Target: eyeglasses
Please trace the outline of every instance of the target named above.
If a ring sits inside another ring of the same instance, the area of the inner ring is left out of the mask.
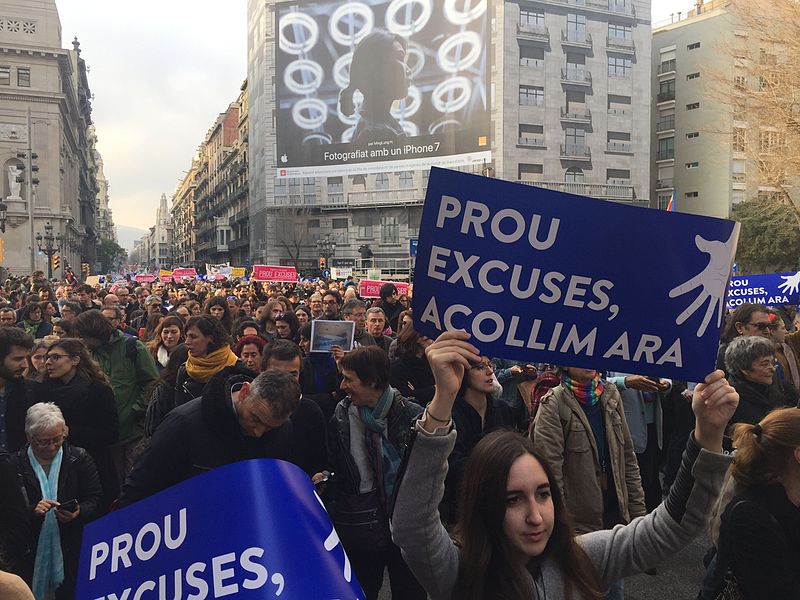
[[[326,300],[322,302],[327,305],[336,305],[339,303],[335,300]]]
[[[44,362],[47,363],[51,362],[55,362],[65,357],[72,357],[76,355],[64,354],[49,354],[44,358]]]
[[[749,323],[746,325],[753,327],[757,329],[761,332],[765,332],[769,330],[773,330],[777,327],[771,323]]]
[[[67,436],[63,434],[57,437],[43,440],[34,438],[31,439],[31,444],[36,446],[40,448],[46,448],[52,446],[57,446],[62,444],[66,440]]]

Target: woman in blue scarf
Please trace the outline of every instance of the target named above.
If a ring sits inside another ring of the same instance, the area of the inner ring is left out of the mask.
[[[102,490],[94,463],[85,450],[66,444],[68,429],[60,409],[53,403],[38,403],[29,408],[26,416],[25,429],[29,444],[15,456],[16,468],[22,479],[22,487],[32,518],[31,560],[26,577],[37,600],[54,597],[58,600],[73,598],[77,571],[83,525],[97,515]],[[59,508],[62,504],[74,499],[78,503],[68,508]]]

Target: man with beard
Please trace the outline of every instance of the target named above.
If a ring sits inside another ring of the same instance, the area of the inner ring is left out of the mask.
[[[326,290],[323,295],[323,311],[322,320],[341,320],[340,313],[342,305],[342,299],[338,291],[332,290]]]
[[[27,410],[32,403],[31,389],[28,383],[24,380],[23,375],[28,365],[28,357],[33,345],[33,339],[21,329],[14,327],[2,327],[0,331],[0,450],[15,452],[24,446],[26,439],[24,427]]]

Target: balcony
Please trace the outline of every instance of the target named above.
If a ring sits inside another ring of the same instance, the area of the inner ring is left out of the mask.
[[[674,189],[674,184],[673,179],[665,179],[661,180],[656,180],[656,190],[658,191],[665,190]]]
[[[546,147],[545,144],[545,138],[537,136],[521,136],[518,140],[518,146],[531,147],[542,148]]]
[[[591,73],[587,69],[568,67],[561,69],[561,79],[562,83],[591,87],[592,81]]]
[[[407,206],[421,206],[424,202],[424,192],[418,188],[400,188],[398,189],[387,189],[359,192],[351,192],[346,195],[346,199],[342,196],[341,200],[334,203],[329,196],[329,202],[318,207],[323,210],[338,210],[350,208],[373,208]]]
[[[518,23],[517,26],[517,36],[523,39],[548,43],[550,39],[548,27],[542,25],[538,25]]]
[[[561,41],[562,45],[588,49],[592,49],[592,37],[587,31],[565,30],[561,30]]]
[[[628,154],[632,153],[632,144],[629,142],[613,142],[609,141],[607,144],[607,152],[611,153],[615,153]]]
[[[524,184],[546,189],[578,195],[602,199],[635,204],[647,205],[647,202],[636,198],[634,187],[632,185],[616,184],[609,183],[605,184],[575,183],[544,181],[523,181],[518,182]]]
[[[657,73],[659,76],[664,75],[674,75],[676,72],[676,61],[671,60],[664,62],[660,63],[657,68]]]
[[[582,144],[567,143],[569,144],[561,144],[560,149],[560,158],[565,159],[580,161],[591,161],[591,153],[590,148]]]
[[[591,125],[592,121],[591,111],[588,108],[570,111],[569,109],[562,107],[561,110],[561,121],[564,122],[587,124]]]
[[[244,209],[239,211],[229,218],[229,224],[233,225],[246,220],[249,218],[249,208]]]
[[[633,40],[624,38],[614,37],[607,37],[607,48],[615,52],[625,54],[635,54],[635,44]]]
[[[521,57],[519,62],[521,67],[531,68],[536,69],[542,69],[544,66],[544,59],[535,58],[531,58]]]
[[[666,117],[662,117],[657,121],[656,128],[656,132],[661,133],[675,130],[675,121],[674,114]]]
[[[658,150],[657,155],[656,161],[670,160],[674,160],[674,149],[670,149],[668,150]]]
[[[673,103],[675,100],[675,91],[673,90],[671,91],[661,92],[657,94],[657,103],[663,103],[672,101]]]
[[[228,242],[227,246],[229,250],[233,250],[241,247],[248,246],[250,241],[248,236],[231,240]]]

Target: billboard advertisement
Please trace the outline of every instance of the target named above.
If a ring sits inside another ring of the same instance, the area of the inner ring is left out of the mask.
[[[276,4],[277,178],[308,177],[423,169],[433,166],[456,166],[490,161],[489,0],[290,0]]]

